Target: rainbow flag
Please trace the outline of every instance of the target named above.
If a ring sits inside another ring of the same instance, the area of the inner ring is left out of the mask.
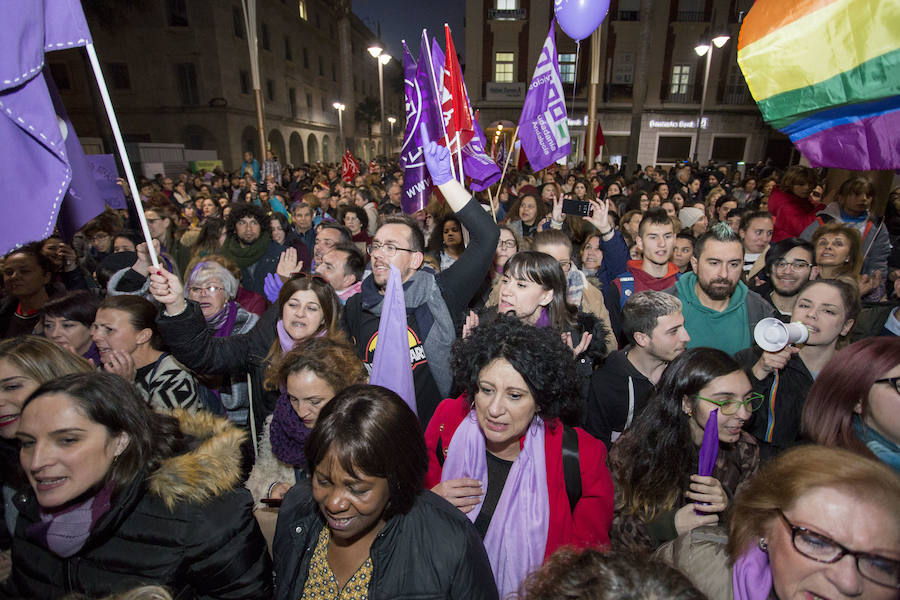
[[[858,170],[900,169],[900,1],[890,0],[757,0],[743,21],[739,36],[737,59],[749,88],[765,120],[787,135],[812,165]]]

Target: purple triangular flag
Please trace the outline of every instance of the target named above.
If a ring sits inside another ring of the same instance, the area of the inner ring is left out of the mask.
[[[529,163],[536,172],[569,155],[571,151],[571,141],[568,127],[564,93],[559,71],[558,56],[555,41],[555,18],[550,23],[550,29],[538,59],[532,80],[529,86],[520,119],[519,130],[520,145],[527,155]]]
[[[404,173],[403,195],[401,202],[404,213],[414,213],[426,205],[433,189],[433,184],[424,162],[423,143],[421,139],[419,126],[424,116],[423,107],[424,92],[417,76],[418,67],[404,40],[404,79],[406,106],[406,125],[404,139],[400,152],[400,163]]]
[[[719,447],[719,443],[717,419],[718,409],[714,409],[710,414],[708,418],[705,426],[703,439],[699,454],[699,460],[698,475],[703,476],[712,476],[714,471]]]
[[[469,187],[474,191],[481,191],[488,188],[499,180],[501,176],[501,170],[486,152],[485,147],[486,140],[478,121],[474,121],[475,135],[470,142],[463,147],[463,165],[465,175],[470,178]]]
[[[398,394],[417,415],[415,392],[410,356],[410,346],[404,294],[400,272],[394,265],[390,265],[390,273],[386,287],[380,318],[372,369],[368,383],[388,388]]]

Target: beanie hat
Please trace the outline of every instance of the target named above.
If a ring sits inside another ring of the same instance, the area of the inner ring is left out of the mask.
[[[678,212],[678,217],[683,227],[691,227],[704,216],[703,210],[695,207],[684,207]]]

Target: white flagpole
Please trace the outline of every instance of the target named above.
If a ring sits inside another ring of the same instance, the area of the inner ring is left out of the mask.
[[[123,165],[131,194],[141,226],[153,267],[159,268],[159,261],[154,248],[135,180],[116,116],[113,109],[106,84],[93,43],[89,43],[85,46],[113,133],[120,158]]]
[[[452,147],[444,124],[443,111],[440,96],[441,85],[436,78],[433,66],[431,51],[431,44],[427,43],[427,58],[432,81],[433,81],[435,87],[435,91],[438,95],[437,99],[440,110],[440,119],[441,129],[444,135],[446,146],[451,152],[451,172],[455,180],[457,177],[452,159]],[[426,42],[429,42],[426,29],[423,29],[423,35],[425,36]]]
[[[459,172],[459,180],[461,185],[465,186],[464,180],[463,165],[462,152],[462,148],[460,142],[459,132],[457,131],[455,135],[455,141],[458,152],[457,151],[457,156]]]

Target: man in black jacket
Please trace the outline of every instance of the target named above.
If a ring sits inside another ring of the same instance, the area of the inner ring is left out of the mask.
[[[360,357],[370,369],[373,361],[383,299],[391,264],[400,270],[403,283],[410,343],[410,352],[418,414],[423,426],[427,425],[438,403],[450,394],[452,383],[449,367],[450,349],[469,303],[485,277],[494,255],[499,237],[499,229],[481,206],[450,174],[450,155],[446,149],[435,144],[427,147],[425,153],[426,163],[434,181],[450,206],[470,235],[470,242],[461,256],[452,266],[436,275],[422,267],[424,259],[424,236],[415,219],[407,215],[395,215],[387,218],[375,234],[370,249],[372,273],[363,280],[361,292],[348,300],[342,318],[342,325]]]
[[[659,291],[643,291],[632,295],[625,304],[622,311],[624,337],[630,345],[610,355],[601,367],[594,372],[590,385],[584,428],[609,447],[633,422],[646,406],[648,399],[666,366],[684,350],[690,338],[684,326],[681,301],[675,297]]]
[[[222,254],[236,263],[243,273],[241,283],[244,288],[259,294],[264,294],[264,279],[267,274],[275,272],[281,254],[286,248],[271,239],[266,216],[262,208],[246,203],[236,203],[227,219],[227,237],[222,249]]]

